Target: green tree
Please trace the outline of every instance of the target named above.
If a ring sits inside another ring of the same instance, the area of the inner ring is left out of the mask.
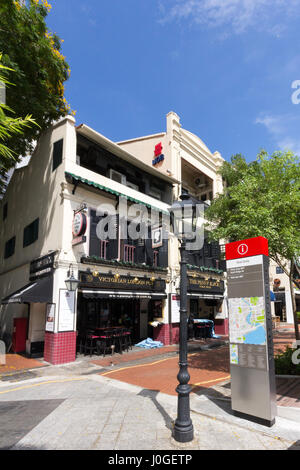
[[[290,152],[276,152],[270,156],[263,150],[254,162],[248,164],[242,155],[236,155],[231,159],[231,163],[225,162],[220,170],[224,183],[224,192],[218,195],[206,213],[211,238],[216,240],[223,239],[230,241],[235,241],[259,236],[263,236],[268,239],[270,256],[283,270],[289,277],[293,306],[296,339],[300,339],[299,334],[294,291],[294,283],[299,284],[293,277],[300,252],[300,172],[299,157],[295,156]]]
[[[7,105],[21,118],[31,114],[39,126],[28,127],[20,134],[11,136],[10,145],[19,156],[32,151],[32,143],[37,140],[42,132],[54,121],[70,113],[70,107],[64,97],[64,83],[70,75],[70,69],[61,52],[61,40],[57,35],[49,31],[46,24],[46,17],[51,7],[46,0],[0,0],[0,50],[3,54],[3,64],[14,70],[12,79],[10,70],[6,70],[6,79],[14,82],[15,86],[8,89],[6,95]]]
[[[6,105],[0,102],[0,193],[2,193],[6,186],[6,176],[9,169],[15,165],[18,155],[13,151],[9,145],[11,139],[15,136],[21,136],[25,129],[29,128],[32,124],[36,124],[29,114],[23,119],[8,116],[8,113],[13,114],[13,111]],[[10,85],[3,74],[9,70],[1,63],[2,57],[0,53],[0,88],[3,89],[6,85]]]

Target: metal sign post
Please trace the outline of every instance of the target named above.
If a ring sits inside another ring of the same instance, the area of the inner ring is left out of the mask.
[[[232,243],[226,244],[226,258],[228,282],[229,330],[232,410],[239,416],[255,420],[271,427],[275,423],[276,409],[276,392],[271,313],[269,278],[268,242],[263,236]]]

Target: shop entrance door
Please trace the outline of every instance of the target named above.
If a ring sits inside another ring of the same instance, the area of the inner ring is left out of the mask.
[[[132,334],[132,342],[135,343],[140,340],[140,299],[115,299],[111,301],[112,321],[113,326],[124,326],[130,329]]]

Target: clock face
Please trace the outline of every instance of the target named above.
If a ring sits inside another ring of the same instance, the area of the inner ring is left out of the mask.
[[[73,221],[73,234],[75,238],[84,234],[86,230],[86,224],[87,226],[86,219],[86,215],[80,212],[79,212],[75,214]]]

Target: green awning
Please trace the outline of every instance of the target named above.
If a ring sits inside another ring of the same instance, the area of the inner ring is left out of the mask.
[[[169,212],[163,210],[144,202],[119,192],[100,184],[86,179],[69,172],[65,172],[66,177],[72,178],[74,180],[90,186],[92,186],[98,189],[115,195],[121,197],[123,197],[130,201],[135,203],[142,204],[147,207],[159,212],[169,215]]]

